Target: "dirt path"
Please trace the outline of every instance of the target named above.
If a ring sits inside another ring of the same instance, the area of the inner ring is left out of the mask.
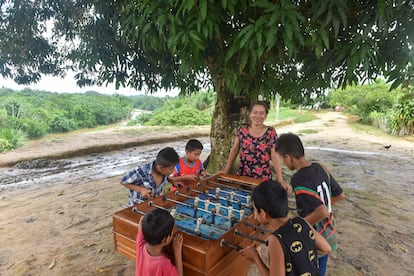
[[[414,155],[414,144],[405,140],[385,135],[372,135],[352,130],[346,123],[347,117],[339,113],[319,113],[321,119],[304,124],[277,127],[278,133],[289,132],[301,133],[308,159],[320,161],[326,164],[349,197],[335,207],[340,243],[338,252],[333,254],[328,266],[328,275],[414,275],[413,258],[414,226],[414,191],[414,173],[412,169],[412,162]],[[119,175],[96,181],[73,181],[69,178],[66,184],[53,185],[53,181],[44,186],[10,190],[1,190],[0,213],[0,275],[134,275],[134,263],[113,251],[112,214],[126,202],[126,190],[118,185]],[[147,130],[118,128],[92,133],[81,133],[38,141],[16,151],[0,155],[0,165],[13,164],[20,160],[45,157],[49,154],[64,156],[70,152],[76,151],[86,153],[85,146],[99,148],[116,149],[125,143],[146,143],[150,137],[176,140],[179,134],[170,129],[151,134]],[[253,267],[248,275],[258,275]],[[293,174],[284,168],[286,178]],[[384,147],[387,143],[392,145],[388,151]],[[208,133],[208,129],[203,129],[204,136]],[[188,130],[188,136],[194,131]]]

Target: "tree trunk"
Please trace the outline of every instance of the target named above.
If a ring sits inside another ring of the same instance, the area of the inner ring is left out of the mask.
[[[227,161],[228,155],[233,144],[237,127],[239,126],[241,122],[245,121],[247,108],[250,103],[246,98],[240,97],[236,97],[224,85],[224,81],[220,78],[214,82],[217,95],[217,100],[215,106],[215,110],[212,117],[210,138],[211,146],[211,152],[208,159],[207,170],[210,173],[214,173],[220,170],[224,169]]]

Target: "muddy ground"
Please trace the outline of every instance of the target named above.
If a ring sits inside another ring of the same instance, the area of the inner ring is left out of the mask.
[[[101,131],[72,133],[67,135],[53,136],[34,142],[18,150],[0,155],[0,275],[134,275],[134,263],[113,251],[112,216],[127,200],[127,190],[118,184],[120,176],[123,172],[144,161],[165,145],[174,146],[180,153],[188,137],[199,137],[208,145],[208,128],[200,128],[177,131],[170,129],[160,129],[154,132],[144,128],[117,127]],[[414,173],[413,168],[414,146],[413,139],[397,138],[382,134],[356,131],[348,126],[348,118],[341,113],[324,112],[316,114],[321,118],[308,123],[276,127],[278,133],[289,132],[299,133],[304,141],[307,158],[325,163],[347,194],[347,199],[334,207],[340,243],[339,250],[331,256],[328,266],[328,275],[414,275],[414,241]],[[253,266],[248,275],[258,275]],[[284,168],[286,179],[293,173]],[[266,247],[262,246],[262,255],[266,255]],[[202,159],[210,151],[207,147]],[[391,144],[389,150],[383,147]]]

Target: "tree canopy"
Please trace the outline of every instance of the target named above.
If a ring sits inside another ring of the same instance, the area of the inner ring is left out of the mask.
[[[2,0],[1,6],[0,37],[0,71],[3,76],[11,78],[20,83],[37,82],[41,73],[62,75],[66,69],[74,69],[79,86],[114,82],[118,85],[133,87],[139,90],[146,88],[150,92],[178,87],[184,95],[208,87],[213,87],[217,94],[216,110],[212,120],[212,155],[218,155],[214,162],[223,162],[235,127],[241,119],[246,106],[260,95],[270,98],[277,93],[298,102],[333,86],[343,86],[383,76],[395,86],[413,82],[414,2],[401,0],[355,1],[337,0],[333,1],[319,0],[308,1],[292,0],[223,0],[219,1],[205,0],[144,0],[140,1],[118,0],[97,1],[87,0],[30,0]]]
[[[272,1],[225,0],[221,1],[195,0],[174,1],[170,0],[158,1],[146,0],[142,1],[40,0],[2,0],[1,6],[0,37],[0,71],[3,76],[13,78],[16,82],[25,84],[38,81],[41,73],[58,75],[69,69],[76,70],[79,85],[110,82],[141,89],[145,85],[151,92],[161,88],[179,87],[188,92],[197,91],[200,86],[213,85],[219,75],[234,94],[255,94],[280,93],[291,97],[326,87],[375,78],[380,74],[399,84],[412,79],[414,12],[413,1],[348,1],[344,0],[328,1],[294,1],[290,0]]]

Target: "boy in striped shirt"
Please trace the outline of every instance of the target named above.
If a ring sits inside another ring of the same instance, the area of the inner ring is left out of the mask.
[[[303,144],[298,136],[291,133],[287,133],[279,136],[276,142],[276,150],[287,167],[291,170],[296,170],[291,179],[291,183],[295,196],[298,215],[306,219],[321,235],[325,237],[331,246],[332,251],[336,251],[337,247],[336,232],[332,208],[332,204],[344,199],[345,195],[342,189],[330,173],[326,167],[318,163],[314,163],[307,161],[305,157]],[[323,256],[318,256],[319,271],[321,276],[325,276],[328,255]]]

